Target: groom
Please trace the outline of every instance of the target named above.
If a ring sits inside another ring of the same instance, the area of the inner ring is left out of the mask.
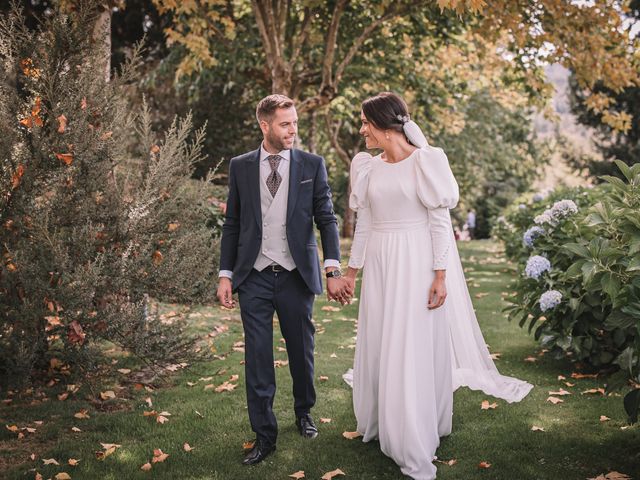
[[[346,303],[351,292],[340,273],[340,253],[337,223],[333,210],[325,165],[322,157],[292,148],[297,133],[298,119],[293,101],[284,95],[270,95],[259,102],[256,115],[264,137],[260,149],[232,158],[229,167],[229,191],[221,244],[218,298],[224,307],[233,308],[232,292],[237,291],[245,336],[245,368],[248,409],[252,430],[257,434],[254,446],[245,456],[242,464],[251,465],[259,463],[276,449],[277,423],[272,409],[276,390],[273,351],[273,314],[277,313],[282,334],[285,339],[293,385],[294,407],[298,431],[304,438],[315,438],[318,432],[310,413],[316,399],[314,384],[314,327],[312,323],[313,298],[322,292],[322,279],[313,224],[314,220],[320,234],[325,259],[324,268],[327,279],[328,298]]]

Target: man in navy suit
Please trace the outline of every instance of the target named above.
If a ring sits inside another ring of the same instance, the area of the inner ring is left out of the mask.
[[[273,314],[278,314],[281,331],[286,343],[293,385],[294,407],[298,431],[304,438],[315,438],[318,432],[310,413],[316,399],[314,384],[314,327],[312,323],[312,310],[315,295],[322,293],[322,277],[313,222],[319,230],[325,259],[324,268],[327,279],[328,298],[347,303],[352,293],[340,273],[340,253],[337,221],[333,209],[325,164],[322,157],[292,148],[297,132],[297,114],[293,101],[284,95],[270,95],[259,102],[256,114],[264,138],[259,149],[233,158],[229,166],[229,191],[222,237],[218,297],[224,307],[233,308],[232,293],[237,291],[245,336],[245,370],[249,418],[257,440],[242,462],[246,465],[257,464],[276,449],[277,423],[272,409],[276,389],[273,352]]]

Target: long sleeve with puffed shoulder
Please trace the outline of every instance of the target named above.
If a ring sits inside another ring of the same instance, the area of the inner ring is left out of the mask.
[[[371,162],[373,157],[368,153],[364,152],[357,153],[351,162],[350,175],[351,192],[349,200],[349,206],[357,215],[356,225],[348,265],[350,267],[358,269],[363,268],[367,243],[371,229],[371,215],[370,204],[368,198],[368,191],[369,175],[371,168]]]
[[[442,149],[428,146],[419,150],[416,160],[417,193],[422,203],[428,210],[429,222],[433,248],[433,270],[446,270],[450,251],[454,240],[453,231],[449,210],[457,205],[459,198],[459,189],[450,167],[447,157]]]

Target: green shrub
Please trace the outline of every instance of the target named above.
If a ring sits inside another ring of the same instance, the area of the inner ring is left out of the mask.
[[[603,177],[605,184],[596,188],[557,192],[545,200],[542,206],[537,204],[512,207],[494,233],[505,242],[508,257],[518,264],[519,277],[515,282],[511,304],[507,309],[510,320],[517,320],[521,326],[527,325],[529,332],[556,356],[569,355],[576,361],[597,369],[615,372],[609,379],[609,388],[620,387],[629,379],[635,386],[640,380],[640,179],[640,165],[629,167],[621,162],[617,163],[625,179]],[[633,390],[624,401],[632,421],[636,421],[640,390]],[[553,203],[560,195],[564,198]]]

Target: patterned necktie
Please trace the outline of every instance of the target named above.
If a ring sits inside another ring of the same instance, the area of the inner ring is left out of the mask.
[[[266,184],[273,198],[274,197],[278,189],[282,179],[281,175],[277,171],[279,164],[282,159],[279,155],[269,155],[267,159],[271,168],[271,172],[267,178]]]

